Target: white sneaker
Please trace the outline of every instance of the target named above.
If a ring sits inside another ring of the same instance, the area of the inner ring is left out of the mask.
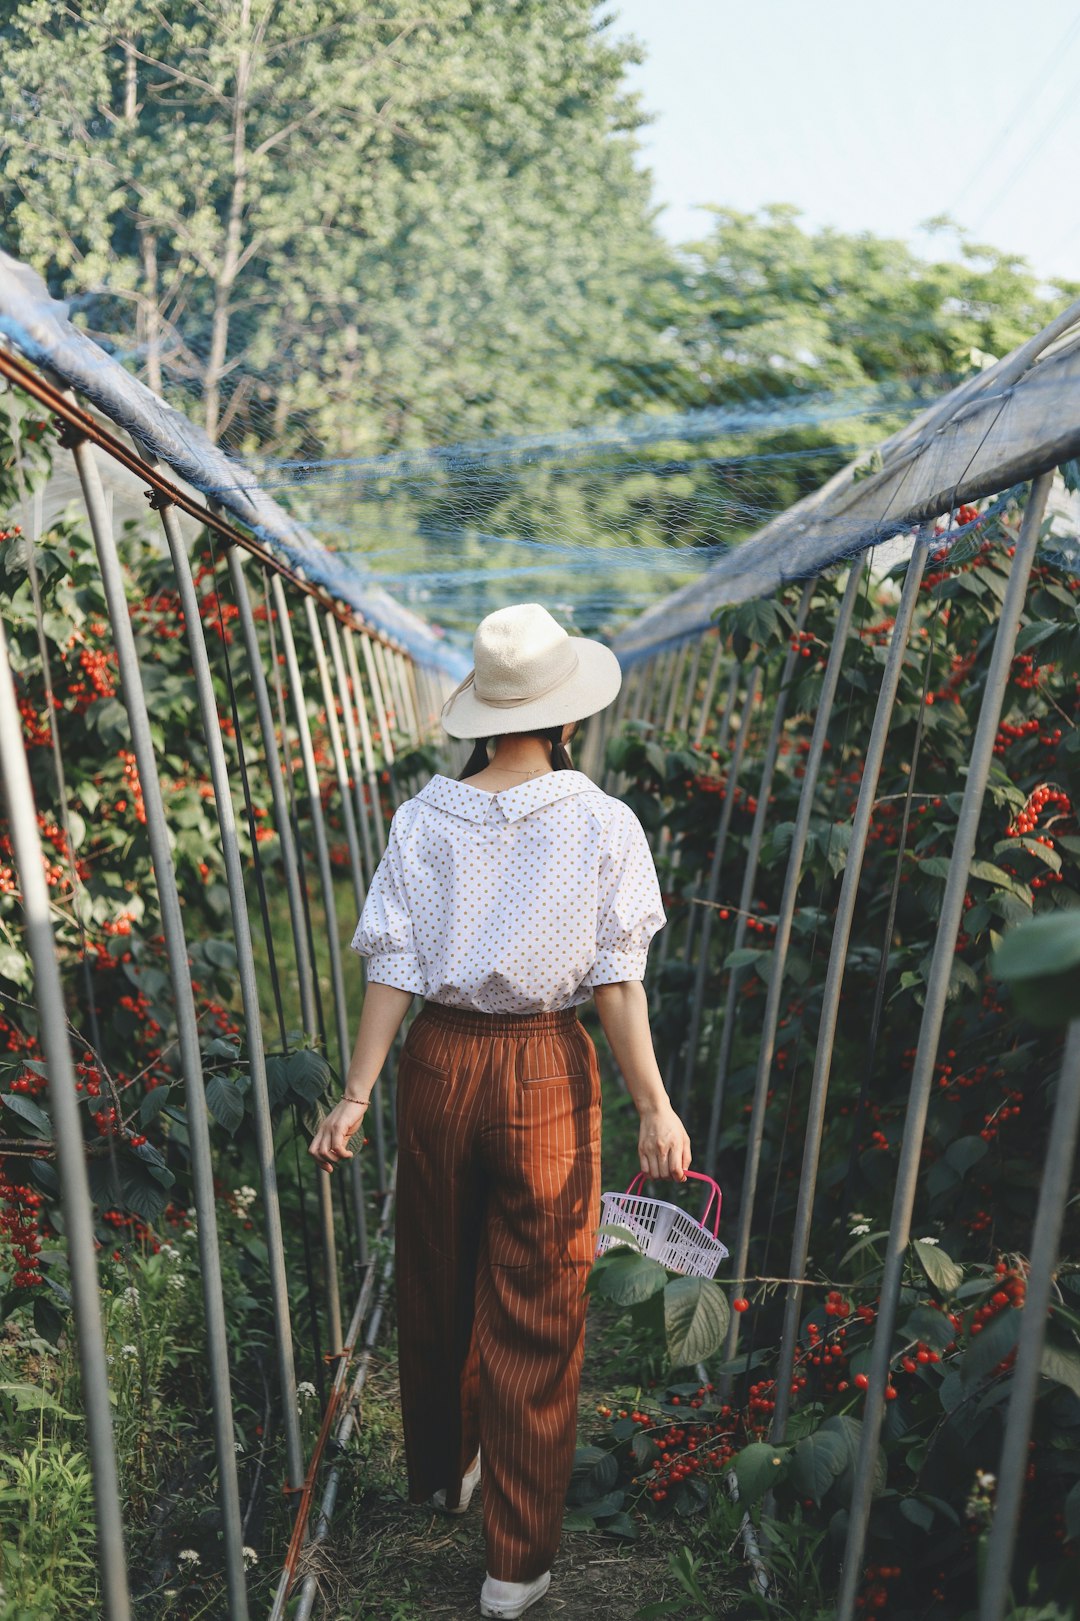
[[[468,1508],[481,1474],[481,1462],[478,1454],[474,1463],[463,1477],[458,1506],[454,1508],[447,1507],[447,1489],[438,1489],[431,1498],[432,1505],[442,1512],[455,1515],[464,1514]]]
[[[531,1582],[521,1583],[500,1581],[486,1575],[480,1598],[481,1616],[504,1618],[504,1621],[512,1621],[544,1597],[550,1587],[551,1575],[549,1570]]]

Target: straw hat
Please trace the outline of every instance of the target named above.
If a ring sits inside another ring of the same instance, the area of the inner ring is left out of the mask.
[[[543,728],[581,719],[606,707],[617,695],[622,679],[619,661],[610,648],[597,641],[568,634],[541,604],[524,602],[496,610],[479,622],[474,638],[474,668],[444,702],[440,719],[450,736],[468,739]]]

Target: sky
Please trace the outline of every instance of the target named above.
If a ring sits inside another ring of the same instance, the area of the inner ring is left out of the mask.
[[[956,239],[920,229],[932,216],[948,213],[975,239],[1025,257],[1041,276],[1080,279],[1080,4],[1072,0],[821,0],[611,0],[612,34],[636,36],[647,56],[628,76],[655,121],[641,131],[642,163],[652,171],[662,232],[675,243],[695,239],[708,229],[707,203],[750,212],[770,202],[791,202],[803,210],[806,224],[901,237],[926,256],[952,257]]]

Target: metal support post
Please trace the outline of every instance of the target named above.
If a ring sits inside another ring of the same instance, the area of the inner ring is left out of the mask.
[[[1033,560],[1053,475],[1049,473],[1038,476],[1032,484],[1001,609],[974,738],[948,875],[945,882],[916,1055],[912,1073],[891,1216],[885,1246],[885,1261],[843,1563],[838,1613],[840,1621],[852,1621],[873,1492],[873,1483],[890,1361],[927,1113],[956,943],[997,732]]]
[[[22,729],[3,628],[0,618],[0,781],[6,806],[21,891],[27,944],[34,970],[34,994],[47,1073],[49,1101],[55,1139],[78,1358],[93,1484],[98,1560],[106,1621],[129,1621],[132,1613],[128,1584],[119,1488],[94,1239],[94,1226],[81,1117],[67,1027],[67,1011],[59,971],[32,786],[24,750]]]
[[[117,657],[122,698],[128,717],[141,790],[175,1003],[181,1073],[184,1078],[206,1328],[219,1498],[223,1524],[225,1569],[231,1621],[247,1621],[248,1612],[226,1330],[216,1214],[213,1163],[198,1030],[181,908],[139,663],[108,506],[91,446],[81,439],[72,448],[94,540]]]

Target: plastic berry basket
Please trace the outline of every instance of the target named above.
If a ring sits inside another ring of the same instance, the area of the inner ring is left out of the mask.
[[[720,1262],[730,1253],[718,1237],[722,1197],[718,1184],[711,1177],[689,1170],[686,1176],[708,1183],[710,1190],[700,1222],[673,1203],[644,1196],[636,1191],[646,1179],[644,1172],[635,1177],[626,1192],[605,1192],[602,1196],[601,1225],[622,1227],[643,1254],[658,1261],[670,1270],[686,1275],[713,1278]],[[627,1241],[612,1233],[600,1233],[596,1256]]]

